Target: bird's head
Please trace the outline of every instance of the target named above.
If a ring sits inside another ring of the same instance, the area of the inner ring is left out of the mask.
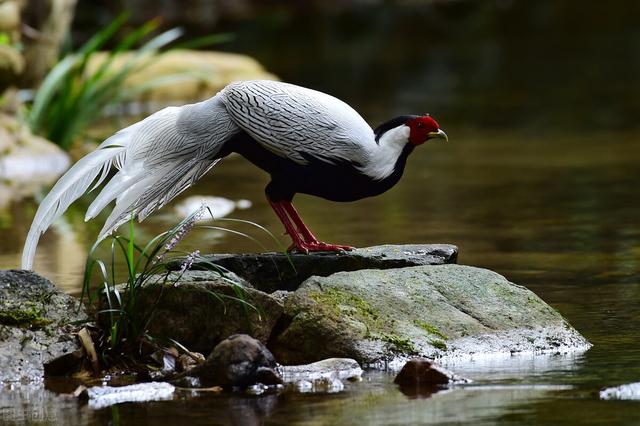
[[[422,116],[412,115],[400,116],[381,125],[375,129],[376,141],[380,141],[384,135],[397,143],[405,144],[409,143],[414,147],[422,144],[432,139],[443,139],[448,142],[447,134],[441,129],[439,125],[428,113]]]
[[[415,146],[419,145],[431,139],[443,139],[448,142],[448,138],[446,134],[440,127],[438,123],[428,114],[421,116],[415,116],[407,120],[406,125],[410,128],[409,139],[409,143]]]

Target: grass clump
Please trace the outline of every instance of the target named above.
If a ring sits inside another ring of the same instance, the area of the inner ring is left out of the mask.
[[[258,321],[261,317],[260,309],[247,302],[242,284],[227,277],[227,270],[210,262],[197,251],[186,254],[175,249],[193,228],[217,229],[254,239],[243,233],[221,227],[196,224],[206,212],[214,218],[209,209],[204,205],[172,228],[154,237],[142,247],[135,241],[133,217],[130,222],[127,236],[117,235],[110,237],[110,259],[106,262],[95,255],[100,242],[95,243],[88,255],[85,271],[82,296],[93,309],[102,333],[97,339],[96,345],[105,366],[120,365],[124,355],[135,364],[153,350],[158,351],[168,344],[188,353],[187,349],[174,340],[157,338],[148,334],[150,322],[163,319],[153,317],[164,291],[168,286],[177,286],[195,261],[200,269],[209,270],[220,274],[220,278],[228,283],[233,290],[233,294],[219,294],[204,288],[194,288],[193,291],[201,292],[204,297],[210,297],[223,304],[227,301],[241,304],[246,311],[250,309],[258,313]],[[116,276],[117,262],[123,262],[126,267],[124,281]],[[181,259],[181,268],[177,271],[169,266]],[[239,221],[252,224],[276,238],[261,226],[247,221]]]

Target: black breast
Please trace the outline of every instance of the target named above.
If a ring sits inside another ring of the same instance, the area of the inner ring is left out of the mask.
[[[331,164],[312,157],[308,157],[308,164],[301,165],[285,158],[279,156],[264,148],[245,132],[240,132],[227,142],[220,156],[225,156],[234,151],[246,158],[255,165],[269,173],[273,179],[264,190],[272,200],[291,200],[296,193],[302,193],[316,196],[335,201],[352,201],[380,194],[386,191],[396,184],[402,175],[407,159],[413,148],[412,144],[407,144],[398,159],[393,173],[385,179],[375,180],[363,174],[355,167],[359,165],[346,161]]]

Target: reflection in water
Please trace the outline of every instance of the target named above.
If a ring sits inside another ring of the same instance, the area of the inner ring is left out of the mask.
[[[45,392],[33,392],[23,389],[18,392],[0,392],[0,418],[9,423],[18,423],[25,419],[35,422],[76,424],[99,423],[105,424],[112,421],[144,418],[149,425],[158,422],[170,423],[187,421],[191,425],[251,425],[270,424],[356,424],[369,425],[414,424],[440,422],[475,422],[498,418],[515,407],[554,397],[557,393],[571,391],[571,386],[506,384],[500,385],[486,385],[493,381],[490,373],[475,374],[475,384],[445,388],[401,389],[392,383],[392,373],[368,372],[362,382],[345,382],[345,391],[338,394],[306,394],[290,392],[255,397],[204,392],[178,392],[173,401],[138,404],[129,403],[95,410],[83,402]],[[508,381],[515,381],[521,376],[527,376],[532,372],[524,367],[509,377]]]
[[[410,399],[425,399],[430,398],[433,394],[446,390],[443,386],[438,385],[414,384],[399,384],[398,387],[399,391]]]

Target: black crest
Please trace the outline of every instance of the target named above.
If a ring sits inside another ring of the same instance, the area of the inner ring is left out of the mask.
[[[383,134],[389,130],[397,127],[404,124],[408,121],[420,117],[417,115],[404,115],[392,119],[380,125],[374,130],[376,143],[380,138]]]

